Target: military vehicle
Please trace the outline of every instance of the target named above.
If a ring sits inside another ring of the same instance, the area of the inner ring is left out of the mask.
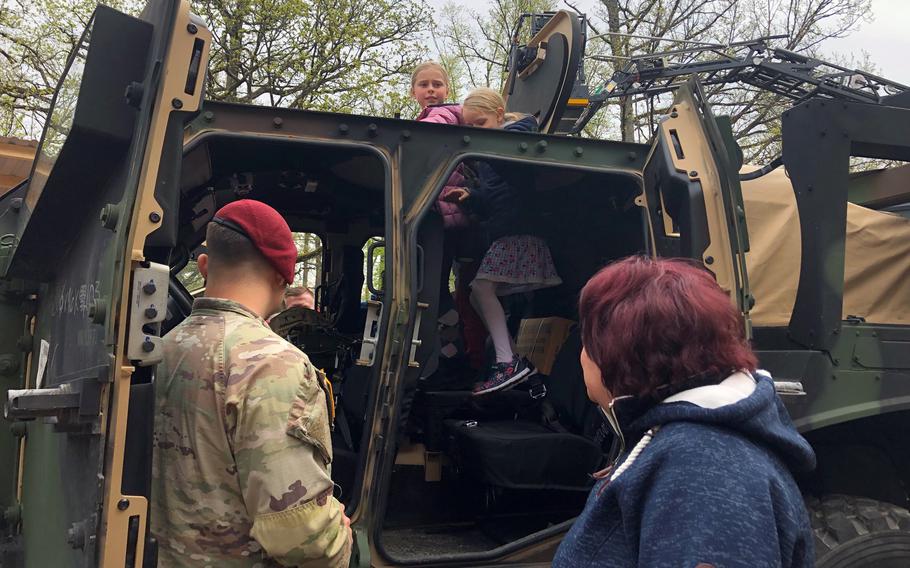
[[[527,181],[527,206],[539,209],[563,284],[509,309],[514,317],[574,319],[577,291],[606,262],[636,253],[693,258],[712,272],[742,312],[764,368],[771,370],[796,424],[812,443],[819,457],[818,471],[800,481],[815,523],[819,566],[905,566],[910,560],[910,443],[903,433],[910,420],[907,218],[877,210],[908,202],[907,168],[857,178],[848,173],[851,155],[910,161],[910,100],[904,87],[887,84],[894,93],[850,99],[836,80],[820,79],[783,117],[783,169],[740,183],[741,158],[725,118],[713,115],[695,73],[674,85],[675,101],[649,145],[564,136],[592,111],[598,92],[585,98],[582,70],[585,35],[581,17],[565,11],[538,18],[534,37],[513,58],[507,91],[510,109],[538,114],[544,133],[530,134],[206,101],[202,92],[212,34],[184,0],[152,1],[139,18],[100,5],[66,66],[30,177],[0,200],[0,380],[9,427],[0,430],[0,564],[4,566],[155,566],[157,544],[147,531],[153,388],[161,335],[189,314],[192,297],[176,277],[202,244],[204,227],[218,207],[242,196],[263,200],[284,213],[292,229],[322,236],[324,268],[318,292],[319,313],[296,309],[279,315],[273,324],[331,376],[337,405],[333,474],[357,538],[353,566],[547,566],[609,452],[610,438],[585,395],[578,360],[578,332],[569,332],[544,379],[490,398],[469,396],[472,377],[440,356],[440,292],[449,268],[443,266],[445,231],[432,206],[448,175],[463,161],[485,160]],[[746,63],[756,79],[774,66],[806,78],[813,70],[757,53]],[[374,258],[384,255],[384,272],[373,275]]]

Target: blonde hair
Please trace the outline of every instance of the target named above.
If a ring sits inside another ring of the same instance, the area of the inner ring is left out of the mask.
[[[448,90],[451,82],[448,74],[445,68],[437,61],[429,60],[431,61],[426,61],[417,65],[411,75],[411,87],[413,88],[416,82],[418,76],[423,70],[432,69],[439,71],[443,76],[446,87]]]
[[[462,106],[465,108],[471,108],[483,112],[495,113],[500,109],[505,109],[505,102],[502,96],[495,90],[485,87],[473,89],[464,100]]]
[[[492,89],[485,87],[473,89],[464,100],[462,107],[469,107],[482,112],[496,113],[500,109],[505,109],[506,104],[504,99],[500,93]],[[521,113],[506,112],[503,117],[504,122],[513,122],[527,116]]]

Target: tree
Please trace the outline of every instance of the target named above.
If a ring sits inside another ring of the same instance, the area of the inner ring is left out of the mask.
[[[354,111],[392,114],[397,99],[392,90],[407,91],[405,78],[425,54],[418,34],[429,26],[429,18],[423,6],[417,0],[197,0],[193,6],[210,25],[214,36],[207,86],[207,96],[216,100],[335,111]]]
[[[68,55],[78,43],[96,5],[95,0],[73,0],[66,2],[55,0],[0,0],[0,135],[12,135],[38,139],[49,110],[55,89],[64,69]],[[129,12],[138,10],[137,0],[110,0],[105,3],[117,9]]]
[[[855,29],[869,14],[869,0],[779,0],[772,2],[750,0],[601,0],[600,5],[591,18],[593,38],[589,43],[589,53],[610,62],[608,68],[621,66],[629,57],[650,54],[702,44],[727,45],[736,41],[781,34],[788,37],[773,45],[818,57],[820,45],[827,39],[845,36]],[[779,116],[788,103],[768,92],[737,83],[712,87],[709,91],[709,100],[718,111],[731,116],[735,134],[748,160],[764,161],[780,151]],[[621,99],[611,102],[612,106],[600,121],[592,123],[588,133],[601,136],[612,130],[621,140],[646,141],[653,133],[653,117],[669,106],[672,96],[647,99]],[[689,61],[717,56],[717,52],[681,53],[670,57],[669,61]],[[593,84],[603,84],[608,77],[600,72],[587,74]]]
[[[556,9],[555,0],[490,0],[488,11],[484,15],[453,2],[446,5],[442,10],[440,30],[434,37],[441,61],[448,69],[453,81],[453,92],[449,96],[458,99],[463,92],[481,86],[501,89],[506,77],[505,71],[515,27],[521,14],[549,11]],[[525,26],[526,35],[529,29]]]
[[[393,115],[406,103],[410,70],[426,54],[421,34],[429,27],[430,18],[421,0],[196,0],[191,8],[208,22],[214,37],[207,80],[208,99],[311,109]],[[40,135],[69,52],[75,47],[97,3],[93,0],[0,0],[0,134],[36,138]],[[136,15],[144,4],[143,0],[105,0],[106,5]]]
[[[323,248],[321,239],[318,235],[311,233],[293,233],[294,240],[298,251],[295,270],[294,285],[303,286],[313,289],[322,284]]]

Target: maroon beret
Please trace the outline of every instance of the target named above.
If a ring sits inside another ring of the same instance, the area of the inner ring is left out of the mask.
[[[282,216],[270,206],[255,200],[244,199],[229,203],[217,211],[212,221],[246,236],[284,279],[289,284],[293,282],[298,252],[288,224]]]

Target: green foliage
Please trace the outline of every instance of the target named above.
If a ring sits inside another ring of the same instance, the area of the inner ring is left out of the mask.
[[[623,66],[629,56],[638,56],[697,46],[697,42],[706,42],[723,46],[735,42],[784,33],[788,38],[772,41],[770,45],[819,57],[819,47],[826,39],[845,36],[856,29],[870,14],[870,0],[808,0],[797,2],[764,2],[756,0],[600,0],[599,7],[590,14],[592,27],[586,55],[600,58],[598,64],[586,68],[589,85],[603,85],[615,69]],[[743,148],[747,161],[762,162],[770,160],[780,151],[780,114],[790,103],[770,93],[738,83],[709,87],[709,99],[716,113],[731,115],[735,135]],[[665,95],[647,99],[613,99],[598,120],[589,126],[587,135],[643,142],[651,138],[657,118],[670,106],[672,96]],[[725,47],[716,52],[682,53],[666,57],[667,63],[689,62],[707,58],[716,59],[719,52],[733,52]]]
[[[294,238],[298,253],[294,282],[294,286],[305,286],[313,290],[322,283],[324,249],[322,241],[318,235],[311,233],[293,233]]]
[[[187,264],[176,276],[177,280],[192,294],[196,293],[205,286],[205,281],[198,269],[197,262],[190,260]]]
[[[192,7],[209,23],[214,35],[214,46],[209,67],[207,95],[218,100],[333,111],[393,114],[399,100],[393,93],[406,92],[407,74],[425,55],[418,34],[429,26],[429,20],[423,5],[415,0],[196,0]]]
[[[423,0],[195,0],[192,6],[209,24],[214,36],[207,83],[207,97],[216,100],[410,118],[419,110],[408,95],[410,70],[433,51],[453,77],[450,99],[460,100],[476,86],[501,87],[513,31],[519,15],[574,6],[550,0],[489,0],[482,10],[471,9],[465,1],[448,3],[433,19]],[[772,44],[815,56],[826,39],[846,36],[870,16],[870,0],[811,0],[769,3],[758,0],[600,0],[588,13],[590,25],[585,70],[590,86],[602,85],[626,58],[691,45],[684,42],[712,42],[721,44],[773,34],[787,34],[789,38]],[[39,137],[67,58],[83,31],[95,6],[94,0],[0,0],[0,136]],[[787,103],[776,96],[737,84],[710,88],[709,96],[716,111],[733,117],[734,131],[749,161],[764,162],[780,150],[779,112]],[[668,96],[648,100],[612,100],[584,132],[591,137],[644,141],[652,135],[655,120],[669,104]],[[105,0],[106,4],[134,15],[142,9],[143,0]],[[682,54],[667,59],[671,62],[691,60],[697,56]],[[855,66],[868,69],[871,63],[861,59]]]
[[[393,116],[404,109],[406,118],[413,112],[408,99],[410,69],[427,56],[422,35],[430,26],[430,15],[420,0],[196,0],[191,8],[208,22],[214,38],[207,82],[208,99],[299,108]],[[96,5],[95,0],[0,0],[0,136],[39,138],[69,53],[75,47]],[[135,16],[145,3],[140,0],[104,0],[105,4]]]
[[[77,44],[97,4],[95,0],[0,0],[0,135],[24,137],[34,139],[39,137],[52,100],[54,91],[61,76],[69,54]],[[122,11],[135,13],[140,5],[134,0],[111,0],[104,3]]]

